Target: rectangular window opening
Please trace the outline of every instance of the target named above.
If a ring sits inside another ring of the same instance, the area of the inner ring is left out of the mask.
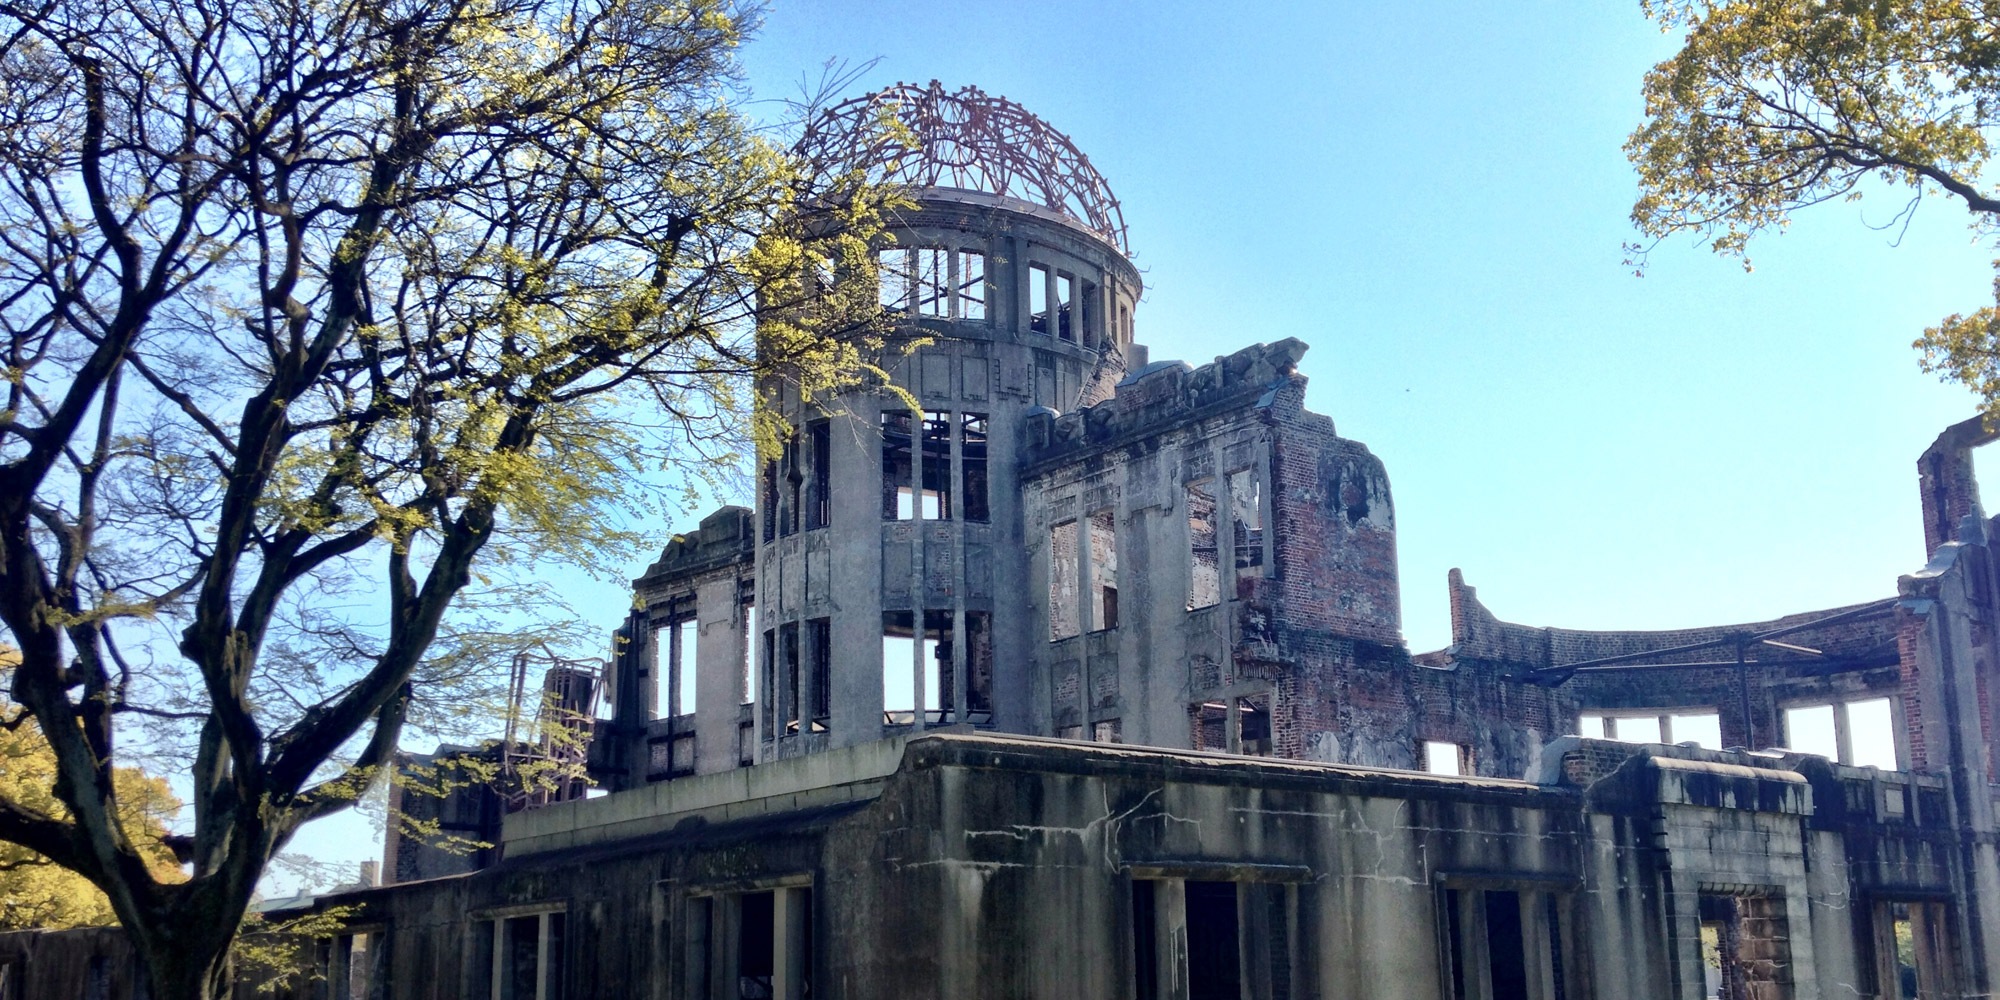
[[[802,490],[804,476],[800,467],[799,448],[799,435],[795,432],[786,435],[783,445],[780,463],[780,473],[783,483],[783,505],[780,515],[780,536],[789,536],[799,531],[802,517]]]
[[[950,316],[949,297],[951,285],[949,273],[949,251],[935,248],[919,248],[914,251],[914,268],[915,310],[919,316],[946,317]]]
[[[768,542],[776,538],[778,533],[779,463],[775,458],[764,463],[760,482],[763,541]]]
[[[1441,775],[1458,776],[1466,775],[1468,771],[1466,764],[1468,755],[1464,746],[1454,742],[1427,740],[1424,744],[1424,767],[1428,773]]]
[[[881,664],[884,713],[883,722],[887,725],[907,725],[914,722],[916,708],[913,672],[915,654],[912,648],[914,637],[913,614],[908,611],[884,612]]]
[[[983,611],[970,611],[966,612],[967,647],[966,656],[967,684],[967,721],[977,724],[990,724],[992,711],[993,651],[990,613]]]
[[[1566,993],[1561,946],[1560,904],[1555,893],[1498,889],[1450,888],[1444,894],[1452,997],[1456,1000],[1562,1000]]]
[[[1219,701],[1197,703],[1190,706],[1194,749],[1209,751],[1226,751],[1228,747],[1227,718],[1227,705]]]
[[[953,612],[949,610],[927,610],[924,614],[925,628],[924,647],[920,667],[924,684],[924,697],[927,724],[940,724],[952,720],[955,699],[953,659],[954,635]]]
[[[754,601],[741,604],[743,630],[740,634],[740,649],[742,666],[741,677],[741,704],[752,704],[757,700],[756,663],[753,646],[754,638],[757,634],[757,613]]]
[[[1238,698],[1237,706],[1238,753],[1253,755],[1270,755],[1272,751],[1272,729],[1270,707],[1271,697],[1265,694]]]
[[[1235,882],[1195,881],[1185,882],[1185,902],[1189,1000],[1240,1000],[1242,969],[1239,930],[1238,888]]]
[[[1830,704],[1786,708],[1784,712],[1784,724],[1787,748],[1803,753],[1820,755],[1835,761],[1841,760],[1836,733],[1835,706]]]
[[[689,618],[676,623],[673,628],[673,669],[678,699],[674,709],[676,714],[692,714],[696,709],[697,700],[698,656],[698,640],[699,628],[697,619]]]
[[[1187,516],[1191,553],[1191,580],[1187,609],[1191,611],[1220,604],[1220,580],[1216,543],[1216,504],[1213,478],[1202,478],[1187,483]]]
[[[914,517],[913,419],[909,410],[883,410],[879,418],[882,438],[882,515],[885,520],[908,520]]]
[[[983,253],[961,250],[958,255],[957,294],[958,316],[963,319],[980,320],[986,319],[986,286]]]
[[[1238,570],[1253,570],[1263,567],[1263,526],[1261,500],[1261,479],[1255,469],[1246,468],[1230,473],[1228,477],[1235,565]]]
[[[1119,622],[1118,593],[1118,547],[1114,511],[1105,510],[1090,514],[1090,561],[1091,623],[1093,630],[1117,629]]]
[[[1058,641],[1079,635],[1077,562],[1079,553],[1079,527],[1074,519],[1055,524],[1050,530],[1048,610],[1050,627],[1050,641]]]
[[[961,500],[964,520],[984,523],[990,519],[988,500],[988,427],[986,414],[964,413],[961,417],[961,459],[962,481]]]
[[[1049,270],[1041,265],[1029,265],[1030,331],[1036,334],[1047,335],[1051,333],[1051,318],[1049,312]]]
[[[1775,895],[1748,896],[1702,893],[1697,901],[1705,997],[1709,1000],[1789,1000],[1792,991],[1788,933],[1783,897]]]
[[[792,735],[799,731],[800,719],[799,691],[801,664],[799,627],[796,623],[781,625],[778,631],[778,643],[780,663],[779,673],[780,683],[777,693],[780,713],[784,720],[783,734]]]
[[[808,621],[808,645],[811,665],[808,692],[812,732],[826,732],[830,723],[831,628],[830,618],[819,618]]]
[[[1944,903],[1937,901],[1912,901],[1890,900],[1879,903],[1875,908],[1876,961],[1880,978],[1880,996],[1886,1000],[1929,1000],[1956,994]]]
[[[922,429],[922,518],[928,520],[949,520],[952,516],[952,475],[950,452],[952,414],[947,411],[927,412],[924,417]]]
[[[1057,319],[1057,331],[1059,339],[1074,343],[1077,339],[1077,329],[1074,320],[1074,293],[1075,279],[1068,274],[1058,273],[1055,280]]]
[[[890,312],[902,312],[907,310],[911,292],[912,278],[909,250],[897,248],[878,252],[879,303],[884,310]]]
[[[826,528],[831,522],[830,445],[830,422],[823,420],[809,423],[807,430],[807,445],[809,452],[810,471],[807,493],[806,529]]]
[[[737,996],[743,1000],[774,997],[776,962],[776,920],[775,893],[771,891],[743,893],[738,898],[739,910],[737,956]]]

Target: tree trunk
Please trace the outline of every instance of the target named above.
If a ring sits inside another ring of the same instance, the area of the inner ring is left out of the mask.
[[[210,914],[200,917],[178,914],[159,921],[163,925],[146,934],[129,933],[146,972],[151,989],[150,1000],[226,1000],[230,995],[230,947],[236,935],[218,933],[218,927],[236,927],[241,922],[241,913],[230,919],[221,914]]]

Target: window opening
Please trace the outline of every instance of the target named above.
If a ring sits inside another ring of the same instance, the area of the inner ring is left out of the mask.
[[[495,956],[491,976],[491,1000],[560,1000],[563,982],[562,963],[565,935],[565,914],[557,911],[511,917],[490,922],[494,937],[491,954]]]
[[[696,709],[697,700],[698,654],[698,620],[691,618],[676,623],[673,628],[674,645],[673,662],[678,699],[675,711],[679,714],[692,714]]]
[[[1885,1000],[1929,1000],[1955,994],[1945,921],[1945,907],[1942,902],[1889,900],[1876,906],[1877,962],[1882,978],[1880,994]]]
[[[1202,477],[1187,484],[1187,513],[1191,552],[1192,573],[1187,609],[1194,610],[1215,605],[1220,602],[1219,566],[1217,562],[1214,479]]]
[[[1718,713],[1711,711],[1629,710],[1620,712],[1585,712],[1579,716],[1579,734],[1588,738],[1616,740],[1625,742],[1678,744],[1692,742],[1709,749],[1722,749]]]
[[[1461,745],[1453,742],[1426,740],[1424,746],[1425,759],[1424,764],[1426,772],[1440,775],[1461,776],[1467,774],[1468,770],[1465,765],[1467,756],[1465,748]]]
[[[954,714],[954,685],[953,652],[954,639],[953,612],[949,610],[927,610],[924,615],[925,625],[924,649],[920,668],[924,682],[924,697],[928,723],[936,724],[948,721]]]
[[[830,425],[828,421],[821,420],[810,423],[807,430],[807,446],[809,450],[810,472],[807,496],[806,528],[810,530],[829,526],[831,519],[830,447]]]
[[[1238,570],[1258,568],[1263,565],[1263,530],[1261,504],[1261,481],[1255,469],[1246,468],[1230,473],[1228,477],[1235,565]]]
[[[799,436],[795,430],[787,435],[783,443],[780,474],[784,483],[783,498],[785,502],[780,513],[780,536],[789,536],[800,531],[803,475],[799,459]]]
[[[1118,625],[1118,548],[1114,512],[1109,509],[1090,514],[1090,558],[1091,626],[1095,630],[1115,629]]]
[[[764,740],[776,737],[776,715],[774,674],[777,666],[775,630],[766,630],[761,633],[759,662],[761,666],[759,670],[761,681],[759,685],[758,714]]]
[[[951,287],[949,272],[949,251],[935,248],[919,248],[914,251],[915,265],[914,280],[916,311],[921,316],[946,317],[950,315],[949,295]]]
[[[1484,893],[1492,994],[1496,998],[1526,998],[1529,994],[1520,897],[1518,893],[1505,891],[1489,891]]]
[[[878,255],[879,303],[886,312],[902,312],[907,310],[913,281],[908,250],[898,248],[880,251]]]
[[[830,722],[831,635],[830,618],[819,618],[808,621],[808,644],[811,667],[808,687],[811,725],[814,732],[825,732]]]
[[[1116,335],[1122,344],[1130,341],[1130,326],[1128,308],[1122,304],[1118,306],[1118,326]]]
[[[913,629],[914,615],[910,610],[884,613],[882,660],[885,725],[906,725],[914,722],[917,704],[918,671],[922,674],[923,706],[927,719],[935,720],[941,717],[946,700],[940,677],[950,677],[950,611],[929,611],[924,613],[925,633],[919,640]]]
[[[742,704],[751,704],[757,700],[757,692],[755,658],[752,644],[757,633],[757,615],[755,603],[741,604],[745,626],[741,634],[740,650],[742,658]]]
[[[1226,751],[1228,746],[1227,721],[1227,705],[1218,701],[1196,703],[1192,708],[1195,750]]]
[[[1059,641],[1079,634],[1077,565],[1078,557],[1078,523],[1073,519],[1054,525],[1050,530],[1048,603],[1051,641]]]
[[[908,520],[914,517],[913,501],[912,416],[908,410],[883,410],[881,415],[883,491],[882,496],[882,517],[888,520]]]
[[[1847,725],[1850,735],[1850,753],[1847,762],[1859,766],[1874,766],[1887,770],[1895,770],[1897,766],[1892,707],[1887,697],[1845,703]]]
[[[1029,271],[1030,315],[1030,332],[1047,336],[1051,331],[1048,299],[1050,274],[1048,269],[1041,265],[1030,265]]]
[[[1241,1000],[1241,958],[1239,932],[1238,891],[1235,882],[1191,881],[1185,882],[1185,900],[1188,958],[1189,1000]]]
[[[799,630],[797,624],[784,624],[778,629],[778,645],[780,652],[780,671],[781,685],[778,690],[779,710],[785,720],[783,732],[787,735],[796,734],[799,729],[800,710],[799,701],[800,663]]]
[[[743,1000],[769,1000],[774,997],[776,908],[774,892],[769,891],[743,893],[739,898],[737,996]]]
[[[1452,888],[1444,892],[1452,995],[1457,1000],[1561,1000],[1565,993],[1560,949],[1561,929],[1556,894],[1498,889],[1489,890]]]
[[[958,254],[957,294],[958,314],[963,319],[982,320],[986,318],[986,289],[983,253],[961,250]]]
[[[992,702],[993,652],[990,614],[983,611],[966,611],[967,650],[966,655],[968,721],[982,724],[991,722]]]
[[[949,520],[952,516],[951,488],[952,476],[950,453],[952,415],[949,411],[925,412],[922,430],[922,517],[927,520]]]
[[[1269,755],[1272,751],[1272,730],[1270,712],[1270,699],[1268,695],[1257,695],[1237,699],[1237,716],[1238,744],[1236,752],[1252,755]]]
[[[1798,752],[1817,754],[1846,765],[1873,766],[1887,770],[1897,769],[1894,703],[1887,697],[1872,697],[1828,704],[1794,705],[1784,710],[1785,747]]]
[[[961,458],[962,480],[961,501],[964,520],[975,522],[989,521],[988,488],[987,414],[965,413],[961,416]]]
[[[1073,304],[1075,279],[1068,274],[1058,273],[1055,279],[1058,336],[1061,340],[1075,342],[1077,338],[1076,327],[1073,318]]]
[[[761,479],[761,496],[763,536],[762,541],[769,542],[777,537],[778,513],[778,491],[779,469],[777,460],[773,459],[764,463]]]
[[[1710,1000],[1788,1000],[1791,994],[1788,930],[1781,896],[1748,896],[1701,893],[1698,902],[1705,999]]]

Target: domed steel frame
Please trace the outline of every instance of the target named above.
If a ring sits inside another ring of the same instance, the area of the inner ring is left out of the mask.
[[[832,106],[812,123],[797,150],[822,166],[868,170],[877,180],[919,187],[951,187],[1008,196],[1038,204],[1073,219],[1101,235],[1129,256],[1123,212],[1104,179],[1068,137],[1008,98],[990,96],[972,85],[950,93],[935,79],[926,87],[903,83]],[[903,131],[879,128],[885,114],[901,124]]]

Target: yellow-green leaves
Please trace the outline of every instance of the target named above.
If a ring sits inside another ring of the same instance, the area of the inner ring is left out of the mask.
[[[2000,10],[1981,0],[1642,0],[1642,9],[1666,30],[1685,32],[1682,50],[1646,74],[1645,120],[1625,144],[1641,183],[1631,218],[1642,233],[1657,240],[1685,232],[1707,240],[1716,252],[1743,258],[1755,235],[1785,226],[1794,210],[1824,201],[1860,199],[1871,181],[1911,200],[1942,193],[1969,207],[1976,230],[1990,237],[2000,220],[2000,203],[1989,176],[1994,129],[2000,128]],[[1994,310],[1990,307],[1966,316],[1952,315],[1918,341],[1924,369],[1979,392],[1989,413],[2000,412],[2000,379],[1993,370]],[[1634,261],[1642,264],[1646,247],[1633,246]]]

